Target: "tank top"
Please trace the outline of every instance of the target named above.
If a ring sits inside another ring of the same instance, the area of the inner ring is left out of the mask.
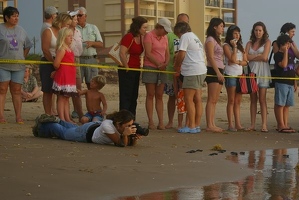
[[[56,45],[57,39],[53,32],[51,28],[47,28],[51,31],[52,36],[51,37],[51,41],[49,50],[52,56],[55,57],[56,55]]]

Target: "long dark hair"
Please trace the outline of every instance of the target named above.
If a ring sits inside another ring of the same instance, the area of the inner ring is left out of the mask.
[[[229,44],[232,48],[232,45],[230,41],[234,39],[233,36],[234,31],[241,32],[240,28],[239,27],[235,25],[231,25],[227,30],[226,36],[225,39],[225,43]],[[242,43],[242,38],[241,33],[240,36],[240,37],[238,41],[237,42],[237,49],[241,51],[242,52],[244,52],[243,41]]]
[[[291,30],[294,29],[296,29],[296,25],[290,22],[289,22],[287,23],[286,23],[282,26],[280,30],[280,34],[285,34]]]
[[[265,44],[269,37],[269,35],[265,25],[263,22],[259,21],[260,22],[256,22],[253,26],[251,32],[250,40],[253,45],[257,40],[256,36],[255,35],[254,31],[257,26],[261,26],[264,32],[264,33],[260,42],[259,46],[263,46],[261,45]]]
[[[128,33],[132,33],[134,37],[138,36],[139,35],[139,31],[143,24],[148,22],[148,20],[143,17],[139,16],[132,18],[132,22],[130,26],[130,28],[128,32]]]
[[[121,125],[129,122],[136,119],[135,118],[134,116],[130,111],[126,110],[120,110],[119,112],[115,112],[111,114],[108,114],[106,117],[106,119],[108,119],[112,120],[114,125],[116,125],[118,123]]]
[[[7,21],[5,17],[7,16],[9,19],[12,15],[17,14],[19,14],[19,12],[17,8],[10,6],[6,7],[3,11],[3,14],[4,22],[8,22]]]
[[[225,22],[220,18],[212,18],[210,21],[209,25],[206,31],[206,33],[207,37],[211,36],[212,37],[217,41],[217,43],[221,45],[221,41],[220,37],[216,34],[216,31],[214,27],[219,26],[222,22],[223,26],[225,26]]]

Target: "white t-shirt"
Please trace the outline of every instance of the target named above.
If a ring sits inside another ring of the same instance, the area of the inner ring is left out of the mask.
[[[228,75],[235,76],[241,75],[243,71],[243,70],[242,66],[235,63],[230,65],[228,63],[228,59],[229,58],[225,57],[225,66],[224,73]],[[243,53],[238,49],[236,54],[237,60],[243,61]],[[225,42],[223,46],[226,45],[230,45],[226,43]],[[231,50],[232,52],[232,48],[229,46]]]
[[[201,75],[206,73],[207,72],[207,68],[205,64],[205,62],[204,49],[202,44],[198,37],[192,32],[187,32],[181,36],[180,41],[179,50],[187,52],[181,66],[181,74],[184,76],[188,76]]]
[[[92,137],[92,141],[93,143],[102,144],[110,144],[114,142],[105,134],[114,134],[116,133],[120,135],[120,134],[115,127],[112,120],[107,119],[105,120],[104,120],[98,128],[96,128],[94,132]]]

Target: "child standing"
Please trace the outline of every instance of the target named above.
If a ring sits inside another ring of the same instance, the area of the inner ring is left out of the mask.
[[[80,95],[85,95],[86,99],[86,105],[88,112],[82,117],[80,121],[82,124],[93,121],[103,121],[104,117],[106,114],[107,109],[107,105],[105,97],[103,93],[99,92],[105,85],[106,84],[106,80],[105,76],[99,75],[92,78],[90,84],[90,89],[88,90],[78,91]]]
[[[287,78],[295,78],[295,65],[294,60],[292,60],[288,53],[292,40],[288,35],[284,34],[277,38],[277,43],[279,51],[274,54],[275,68],[277,71],[277,76],[286,78],[284,79],[276,79],[275,84],[275,99],[274,111],[277,123],[277,131],[283,133],[293,133],[296,131],[288,126],[289,107],[294,105],[294,87],[295,81]]]
[[[176,96],[176,104],[178,115],[178,127],[177,132],[180,133],[185,133],[184,130],[188,123],[188,119],[186,114],[186,117],[185,124],[183,127],[183,121],[184,115],[186,112],[186,110],[184,98],[184,92],[182,86],[182,82],[183,76],[176,73],[174,76],[173,81],[174,93]]]
[[[57,107],[58,115],[60,119],[68,122],[74,122],[70,118],[70,109],[69,98],[72,96],[77,96],[76,85],[76,69],[74,66],[74,54],[71,49],[70,46],[72,42],[73,36],[73,31],[66,27],[60,30],[58,34],[56,50],[56,57],[54,61],[54,67],[56,70],[52,75],[54,79],[52,88],[54,93],[57,94]]]

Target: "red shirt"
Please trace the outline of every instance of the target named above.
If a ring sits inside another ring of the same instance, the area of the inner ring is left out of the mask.
[[[136,43],[132,34],[133,33],[128,33],[122,38],[121,42],[121,46],[122,45],[128,48],[128,52],[130,55],[128,63],[129,68],[140,68],[140,56],[143,51],[143,47],[142,42],[139,44]]]

